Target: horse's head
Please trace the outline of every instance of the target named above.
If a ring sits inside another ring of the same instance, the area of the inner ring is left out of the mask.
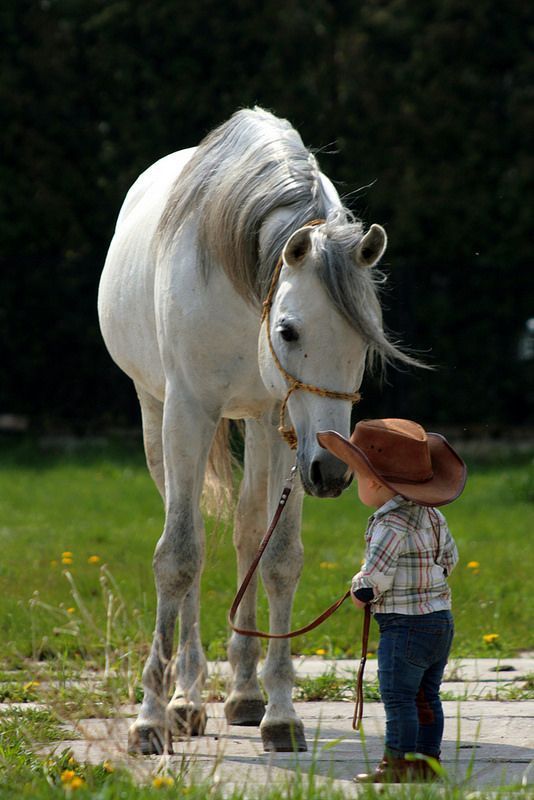
[[[293,378],[308,387],[296,386],[287,399],[287,411],[297,436],[297,459],[302,482],[306,493],[322,497],[336,497],[349,485],[351,477],[346,465],[317,443],[316,432],[326,429],[336,430],[345,436],[350,436],[351,398],[361,384],[369,347],[377,351],[386,340],[382,331],[380,309],[370,268],[381,258],[386,246],[386,234],[380,226],[374,224],[363,237],[359,225],[327,223],[321,226],[300,228],[290,238],[283,249],[283,264],[278,276],[274,275],[272,297],[268,301],[269,313],[265,315],[260,336],[259,361],[263,381],[271,393],[282,401],[286,398]]]

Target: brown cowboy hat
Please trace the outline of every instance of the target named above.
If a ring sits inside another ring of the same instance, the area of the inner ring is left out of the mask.
[[[410,420],[398,419],[376,419],[361,421],[357,424],[349,440],[335,431],[317,432],[318,443],[348,465],[352,471],[375,478],[392,490],[406,498],[424,506],[437,506],[450,503],[462,493],[466,480],[466,465],[444,437],[436,433],[427,433],[422,426]]]

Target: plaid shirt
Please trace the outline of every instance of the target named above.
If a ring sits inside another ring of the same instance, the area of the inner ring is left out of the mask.
[[[394,613],[419,615],[451,608],[451,593],[446,579],[458,561],[458,551],[443,515],[436,509],[430,510],[439,520],[439,539],[433,529],[428,508],[416,504],[397,495],[382,506],[370,517],[365,536],[366,544],[365,561],[359,573],[353,577],[352,589],[373,588],[374,600],[370,602],[373,613]]]

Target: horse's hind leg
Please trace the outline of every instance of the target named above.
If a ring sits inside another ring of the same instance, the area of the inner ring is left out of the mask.
[[[247,420],[246,425],[244,472],[234,524],[234,540],[237,556],[239,585],[245,577],[266,527],[267,490],[269,457],[266,439],[262,426],[253,420]],[[258,639],[234,633],[231,638],[228,651],[233,673],[232,689],[225,704],[225,714],[229,724],[246,725],[259,725],[264,715],[265,705],[257,676],[257,665],[261,652],[261,645]],[[251,581],[236,615],[236,625],[241,628],[256,629],[256,603],[257,579],[256,574]]]
[[[164,501],[165,501],[165,482],[163,458],[162,432],[163,418],[163,403],[152,396],[136,384],[137,393],[141,409],[142,419],[144,448],[147,464],[150,474]]]
[[[203,482],[206,461],[216,424],[192,397],[188,399],[169,389],[165,400],[162,431],[165,472],[166,515],[164,531],[157,545],[153,561],[158,600],[156,626],[151,651],[143,672],[144,697],[139,716],[129,730],[129,750],[146,754],[161,754],[166,746],[170,750],[173,730],[195,734],[204,732],[205,714],[202,704],[201,691],[205,676],[205,661],[201,646],[198,625],[198,588],[204,553],[204,531],[199,509],[199,500]],[[182,684],[181,691],[168,703],[175,623],[179,612],[183,615],[180,636],[181,651],[178,662],[178,677]]]

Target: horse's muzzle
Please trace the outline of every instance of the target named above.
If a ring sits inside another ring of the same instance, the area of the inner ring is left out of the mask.
[[[352,474],[348,469],[347,465],[328,452],[318,453],[310,462],[302,464],[299,458],[299,470],[304,490],[307,494],[318,497],[331,498],[338,497],[350,484],[352,480]]]

